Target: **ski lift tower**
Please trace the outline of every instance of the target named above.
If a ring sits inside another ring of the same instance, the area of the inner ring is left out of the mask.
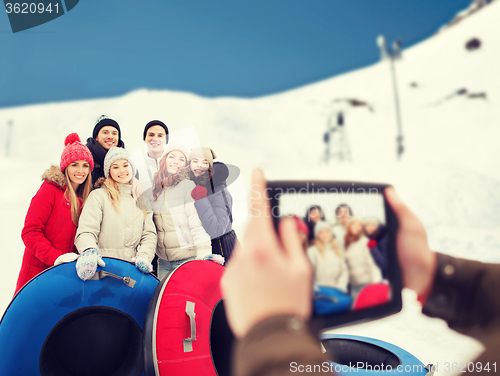
[[[396,115],[397,127],[398,134],[396,140],[397,144],[396,147],[397,159],[400,160],[404,150],[403,140],[402,125],[398,91],[394,61],[401,59],[401,40],[399,39],[394,42],[391,50],[387,49],[386,41],[384,36],[380,35],[377,39],[377,44],[380,50],[381,54],[381,61],[389,60],[391,69],[391,74],[393,87],[395,106]]]
[[[331,159],[337,159],[340,161],[347,161],[351,162],[350,148],[345,131],[344,116],[344,111],[335,111],[330,114],[327,123],[327,130],[324,134],[325,152],[325,156],[324,160],[327,165]]]

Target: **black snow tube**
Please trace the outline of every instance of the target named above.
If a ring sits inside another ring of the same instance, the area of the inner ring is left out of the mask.
[[[379,340],[366,337],[346,335],[328,334],[323,334],[321,340],[327,355],[332,361],[330,369],[336,372],[338,375],[343,376],[354,374],[359,375],[375,375],[380,376],[398,373],[403,373],[415,375],[426,375],[428,371],[423,364],[414,356],[403,349],[389,343]]]

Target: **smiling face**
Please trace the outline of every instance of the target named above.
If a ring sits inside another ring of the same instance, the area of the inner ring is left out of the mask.
[[[181,168],[185,167],[187,165],[187,161],[185,155],[181,152],[177,150],[176,150],[169,152],[166,157],[167,172],[170,174],[177,174]]]
[[[112,179],[118,183],[123,184],[128,184],[132,178],[132,171],[131,166],[128,160],[124,159],[119,159],[112,164],[110,168],[110,175]]]
[[[310,221],[316,223],[321,220],[321,210],[317,208],[312,208],[309,214]]]
[[[349,209],[346,207],[340,207],[338,210],[337,216],[340,224],[344,227],[346,227],[348,222],[349,222]]]
[[[166,133],[164,128],[158,125],[155,125],[149,128],[148,128],[145,140],[147,147],[148,151],[148,155],[153,158],[159,158],[162,154],[164,150],[166,143]]]
[[[190,163],[190,167],[193,174],[197,177],[203,174],[208,170],[209,166],[209,165],[206,159],[202,158],[193,158]]]
[[[117,129],[111,126],[106,126],[102,128],[101,129],[98,134],[96,140],[104,149],[109,150],[111,147],[119,145],[118,144],[119,133]]]
[[[90,165],[87,161],[83,160],[73,162],[66,167],[71,183],[75,189],[81,184],[84,183],[90,172]]]
[[[360,235],[363,230],[363,225],[361,221],[359,220],[353,220],[348,226],[350,230],[351,233],[355,235]]]
[[[333,239],[333,235],[331,230],[325,227],[318,231],[317,238],[321,243],[325,244],[331,242]]]
[[[378,229],[378,223],[374,221],[367,221],[366,223],[365,221],[364,227],[365,233],[369,236],[374,235]]]

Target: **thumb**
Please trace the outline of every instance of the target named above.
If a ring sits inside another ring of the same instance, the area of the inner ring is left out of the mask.
[[[390,206],[394,212],[400,223],[404,220],[402,219],[406,217],[410,214],[412,214],[410,210],[397,194],[393,186],[389,186],[384,190],[385,196]]]
[[[105,262],[103,261],[102,257],[98,257],[98,260],[97,261],[99,266],[104,267],[106,266]]]

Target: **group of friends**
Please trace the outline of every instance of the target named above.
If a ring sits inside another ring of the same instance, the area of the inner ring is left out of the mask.
[[[301,237],[303,247],[312,266],[315,285],[331,287],[350,294],[355,298],[360,290],[368,285],[386,280],[388,276],[386,251],[387,245],[386,227],[376,217],[368,217],[363,219],[353,216],[351,208],[346,204],[339,204],[334,211],[338,222],[333,226],[325,220],[323,209],[318,205],[313,205],[308,208],[303,219],[295,216],[298,231]]]
[[[217,157],[211,148],[199,147],[190,149],[180,144],[169,144],[169,129],[162,121],[154,120],[147,123],[143,133],[144,146],[139,153],[130,154],[125,148],[118,122],[104,115],[98,118],[92,133],[85,146],[76,132],[66,136],[59,166],[52,166],[41,175],[43,183],[30,203],[22,233],[25,249],[15,293],[36,275],[52,266],[75,261],[77,275],[84,281],[93,278],[98,266],[106,266],[102,257],[112,257],[131,262],[143,273],[155,272],[161,280],[183,262],[195,259],[210,259],[222,264],[229,259],[237,239],[232,226],[232,198],[226,186],[229,170],[224,163],[213,161]],[[157,269],[152,266],[156,255]]]

